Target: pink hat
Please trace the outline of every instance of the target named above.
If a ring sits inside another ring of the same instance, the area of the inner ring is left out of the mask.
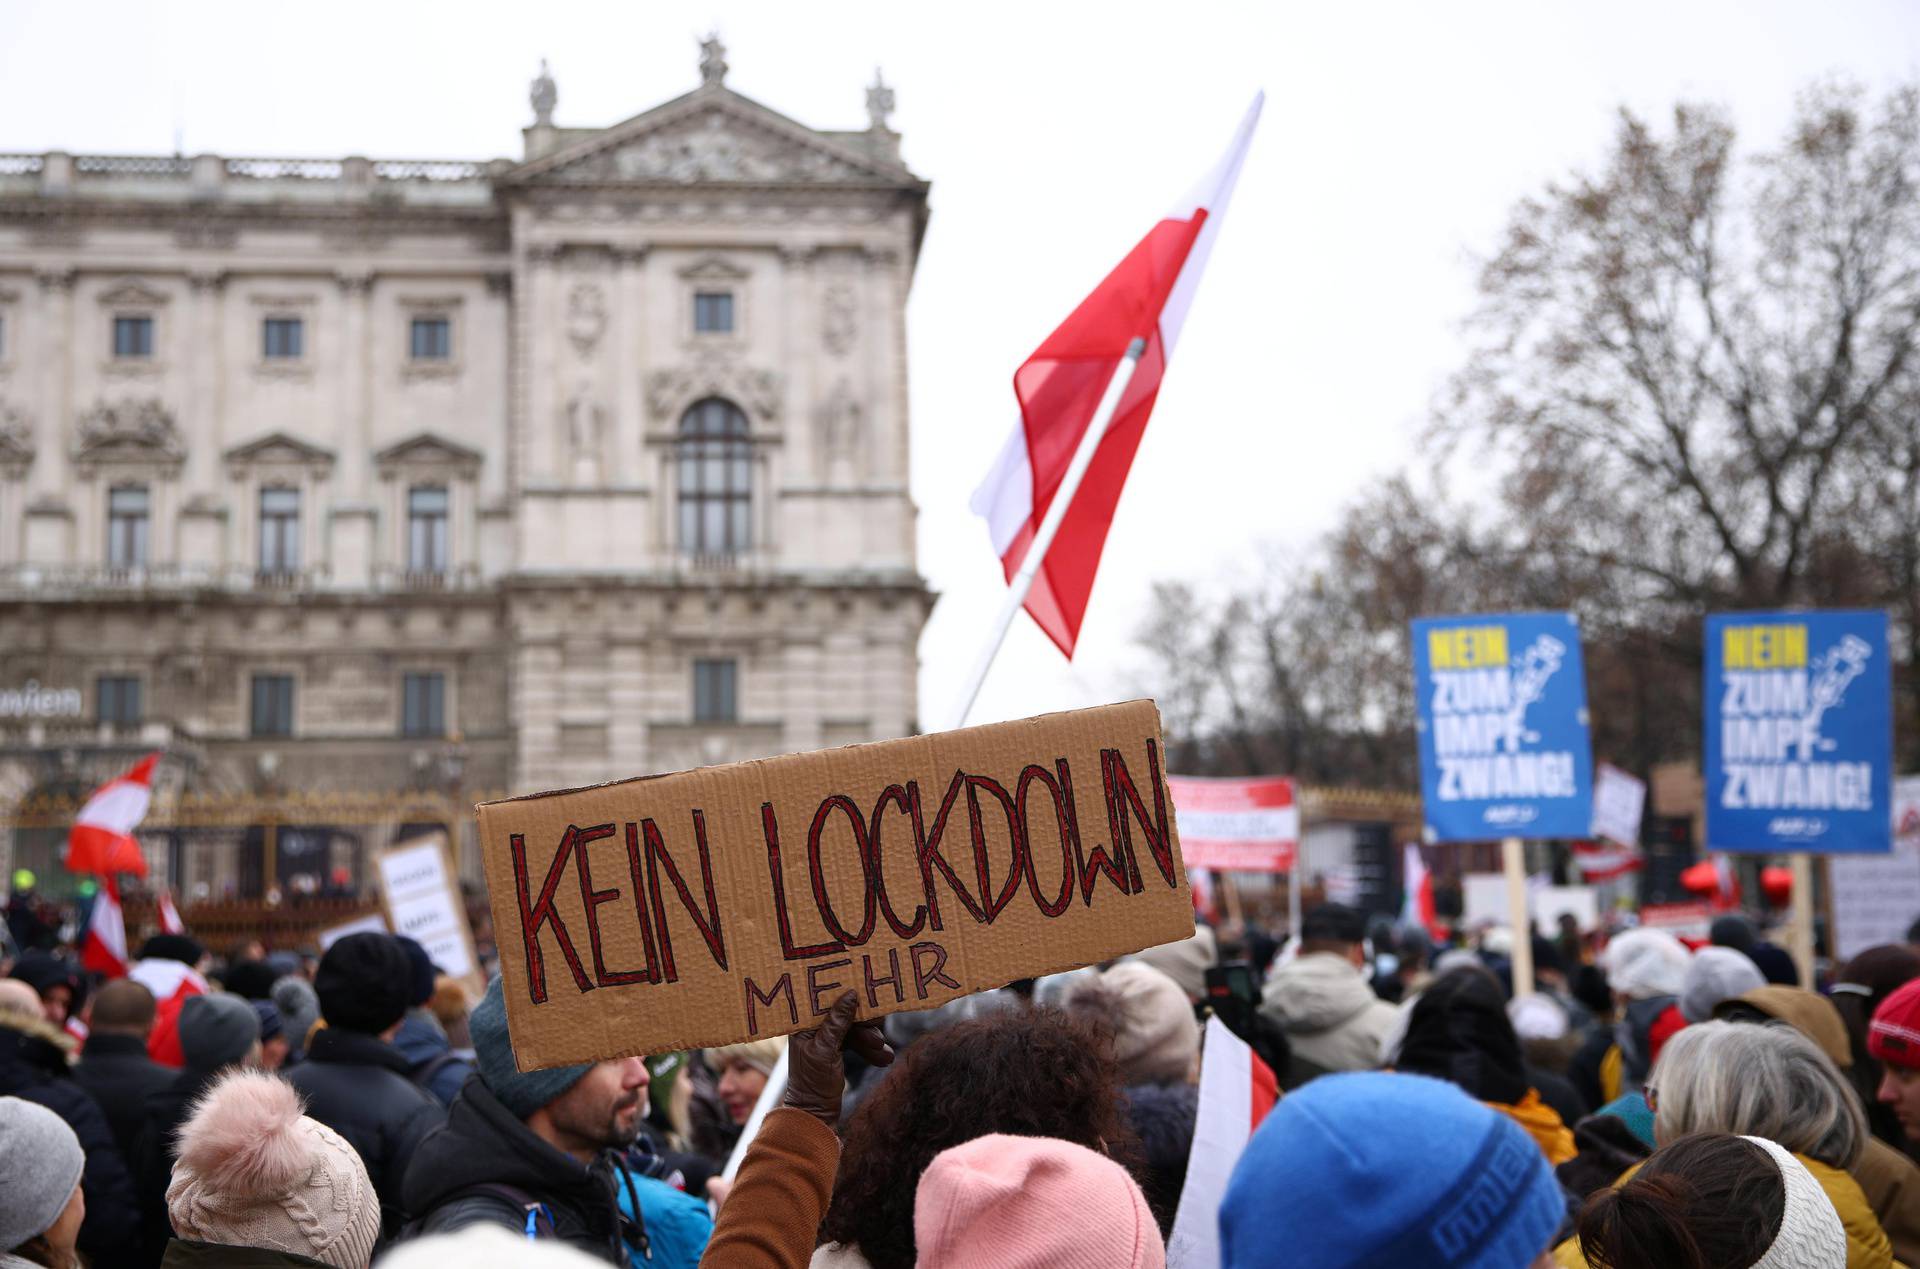
[[[1165,1247],[1141,1189],[1121,1165],[1084,1147],[1057,1139],[994,1134],[942,1151],[929,1165],[919,1182],[915,1203],[916,1269],[1165,1269]]]

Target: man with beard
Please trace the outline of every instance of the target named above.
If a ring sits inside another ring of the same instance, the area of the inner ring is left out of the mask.
[[[479,1074],[464,1085],[449,1109],[447,1123],[427,1136],[416,1149],[403,1181],[402,1200],[414,1219],[409,1234],[449,1233],[476,1224],[495,1224],[532,1239],[561,1241],[613,1264],[626,1265],[635,1250],[647,1258],[647,1235],[642,1225],[622,1215],[617,1188],[629,1183],[618,1156],[636,1140],[647,1112],[649,1073],[640,1057],[528,1072],[517,1071],[511,1047],[500,978],[495,977],[469,1022]]]

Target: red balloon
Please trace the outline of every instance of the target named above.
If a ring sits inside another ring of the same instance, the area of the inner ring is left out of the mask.
[[[1760,876],[1762,892],[1768,903],[1776,907],[1784,907],[1790,902],[1792,887],[1792,873],[1790,868],[1779,866],[1770,866],[1762,868]]]

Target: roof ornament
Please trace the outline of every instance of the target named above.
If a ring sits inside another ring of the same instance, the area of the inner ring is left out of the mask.
[[[550,73],[547,60],[542,57],[539,74],[530,85],[529,98],[535,117],[535,127],[551,127],[553,110],[557,104],[557,86]]]
[[[888,131],[888,116],[895,110],[895,95],[893,89],[885,84],[880,68],[876,67],[873,84],[866,90],[866,102],[871,131]]]
[[[701,57],[699,63],[703,86],[716,87],[722,84],[729,68],[726,58],[726,49],[716,30],[700,43]]]

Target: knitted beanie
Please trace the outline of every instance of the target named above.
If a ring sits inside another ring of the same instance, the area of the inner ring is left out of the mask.
[[[501,977],[493,976],[485,996],[470,1016],[470,1035],[476,1054],[478,1071],[485,1086],[513,1116],[522,1119],[561,1096],[592,1069],[591,1063],[524,1072],[517,1069],[508,1027]]]
[[[242,1060],[261,1037],[260,1020],[249,1001],[234,994],[220,992],[191,996],[182,1004],[178,1019],[178,1034],[186,1065],[197,1070],[208,1071]]]
[[[1199,1030],[1189,998],[1170,976],[1146,964],[1123,960],[1083,984],[1076,984],[1067,998],[1067,1009],[1071,1014],[1093,1016],[1113,1037],[1114,1052],[1124,1086],[1178,1083],[1194,1079],[1199,1051]]]
[[[1564,1215],[1563,1198],[1540,1148],[1517,1123],[1448,1083],[1416,1075],[1374,1072],[1325,1075],[1283,1098],[1255,1133],[1235,1168],[1219,1213],[1222,1269],[1526,1269],[1546,1250]]]
[[[940,1152],[924,1171],[915,1194],[914,1217],[917,1269],[961,1269],[988,1265],[996,1269],[1165,1269],[1165,1248],[1144,1194],[1121,1165],[1080,1145],[1056,1139],[992,1134]]]
[[[0,1097],[0,1255],[47,1231],[61,1215],[81,1179],[86,1158],[74,1132],[60,1116],[46,1107],[14,1097]]]
[[[1742,1136],[1744,1140],[1762,1148],[1778,1166],[1783,1180],[1784,1202],[1780,1226],[1770,1247],[1752,1269],[1845,1269],[1849,1256],[1848,1238],[1836,1209],[1817,1179],[1793,1155],[1773,1141],[1754,1136]]]
[[[1621,934],[1608,943],[1600,958],[1610,989],[1617,994],[1636,1000],[1665,996],[1678,996],[1683,989],[1690,954],[1677,938],[1661,929],[1638,928]]]
[[[1765,986],[1767,980],[1747,954],[1729,947],[1709,946],[1694,953],[1686,968],[1679,1000],[1680,1012],[1688,1023],[1699,1023],[1711,1019],[1715,1007],[1724,1001]]]
[[[781,1036],[741,1042],[706,1050],[706,1060],[710,1069],[717,1073],[728,1064],[739,1063],[749,1066],[763,1074],[770,1074],[786,1047],[787,1037]]]
[[[241,1070],[228,1073],[198,1102],[180,1133],[179,1152],[166,1193],[168,1216],[181,1238],[229,1246],[256,1248],[311,1257],[341,1269],[367,1269],[380,1231],[380,1204],[362,1160],[349,1144],[328,1127],[303,1115],[299,1096],[287,1082],[267,1073]]]
[[[317,966],[314,983],[322,1014],[330,1027],[377,1036],[400,1021],[413,1001],[414,968],[400,942],[390,934],[368,931],[348,935],[330,946]]]
[[[1876,1008],[1868,1033],[1868,1049],[1873,1057],[1884,1063],[1907,1069],[1920,1069],[1920,978],[1896,989]]]
[[[1146,949],[1126,957],[1126,961],[1143,963],[1164,973],[1176,983],[1191,1001],[1197,1002],[1206,996],[1205,971],[1217,963],[1217,946],[1214,931],[1203,924],[1188,938]]]

